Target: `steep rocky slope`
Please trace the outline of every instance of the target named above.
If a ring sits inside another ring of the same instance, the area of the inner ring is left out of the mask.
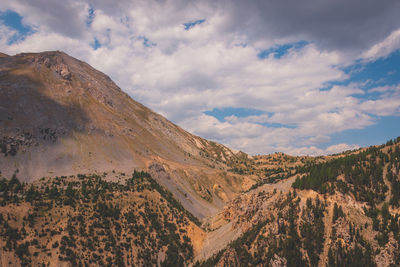
[[[61,52],[44,52],[0,57],[0,170],[4,177],[10,177],[17,169],[19,179],[29,181],[48,176],[74,175],[78,173],[98,173],[115,171],[131,173],[135,168],[150,171],[154,178],[167,187],[192,212],[200,217],[212,214],[251,182],[241,176],[227,173],[228,165],[248,157],[243,153],[235,153],[226,147],[190,134],[132,99],[125,93],[107,76],[88,65]]]
[[[199,165],[218,165],[211,160],[214,157],[226,161],[236,155],[230,149],[190,134],[132,99],[122,91],[106,76],[88,65],[61,52],[47,52],[36,54],[21,54],[11,57],[2,57],[0,61],[1,93],[0,104],[1,110],[2,156],[10,155],[15,157],[1,158],[2,168],[12,160],[21,173],[32,179],[47,175],[49,171],[58,172],[71,171],[71,165],[75,169],[100,171],[111,168],[146,167],[146,163],[158,157],[180,163]],[[46,151],[46,157],[40,157],[38,151]],[[209,155],[209,160],[200,154]]]

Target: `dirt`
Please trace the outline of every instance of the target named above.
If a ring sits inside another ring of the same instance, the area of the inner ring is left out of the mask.
[[[226,247],[226,245],[233,240],[239,237],[242,233],[240,229],[233,229],[232,223],[228,223],[214,231],[208,232],[206,237],[203,242],[203,246],[195,258],[194,262],[206,259],[210,257],[222,249]]]
[[[328,259],[328,255],[329,249],[331,245],[332,224],[333,212],[333,205],[331,202],[330,204],[327,208],[328,213],[325,213],[325,215],[323,219],[325,228],[324,238],[325,238],[323,250],[322,254],[320,256],[320,260],[318,265],[319,267],[323,267],[325,266]]]

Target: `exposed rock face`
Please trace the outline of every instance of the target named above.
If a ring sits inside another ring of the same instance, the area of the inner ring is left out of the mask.
[[[286,267],[287,265],[287,260],[284,258],[282,258],[275,254],[273,259],[271,259],[270,264],[271,267]]]
[[[27,132],[21,132],[23,133],[19,133],[14,136],[6,136],[4,135],[2,139],[0,141],[0,145],[1,153],[3,153],[5,157],[6,156],[10,155],[11,156],[15,156],[19,150],[22,150],[22,152],[25,152],[27,147],[34,146],[32,145],[37,145],[37,142],[35,142],[31,133]]]
[[[269,213],[276,208],[271,204],[280,200],[283,196],[270,191],[268,192],[253,192],[248,194],[244,194],[231,201],[225,208],[222,214],[227,221],[231,221],[234,228],[240,227],[244,231],[256,224],[261,220],[265,219],[266,214],[270,214]],[[271,228],[270,231],[277,231],[277,229]]]
[[[72,76],[67,65],[66,65],[63,57],[49,57],[45,55],[37,57],[33,58],[34,63],[38,65],[39,67],[43,65],[48,68],[51,69],[61,76],[62,79],[71,81]]]

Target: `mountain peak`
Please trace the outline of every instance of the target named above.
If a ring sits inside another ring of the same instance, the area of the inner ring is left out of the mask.
[[[173,192],[180,195],[177,197],[193,206],[191,211],[202,217],[215,209],[210,203],[221,206],[224,200],[230,199],[238,191],[242,190],[243,177],[233,181],[225,172],[228,168],[227,162],[239,157],[243,157],[244,153],[237,155],[228,148],[193,135],[137,102],[121,90],[109,77],[85,63],[59,51],[50,51],[41,53],[26,53],[0,58],[0,109],[4,112],[0,112],[0,169],[5,177],[11,177],[16,170],[23,181],[31,181],[44,176],[67,175],[75,175],[80,173],[109,172],[115,170],[128,173],[136,169],[148,170]],[[222,185],[226,192],[212,192]],[[196,205],[203,207],[197,214],[195,209]],[[212,181],[208,180],[209,174],[216,178]]]

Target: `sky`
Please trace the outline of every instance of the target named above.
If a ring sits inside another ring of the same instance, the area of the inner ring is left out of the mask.
[[[38,52],[52,50],[60,50],[88,63],[110,76],[130,96],[192,133],[251,154],[265,154],[279,151],[295,155],[325,155],[365,146],[381,144],[400,135],[400,17],[400,1],[350,0],[271,1],[257,0],[246,1],[234,0],[121,0],[117,1],[95,0],[1,0],[0,5],[0,52],[12,55],[23,52]]]

